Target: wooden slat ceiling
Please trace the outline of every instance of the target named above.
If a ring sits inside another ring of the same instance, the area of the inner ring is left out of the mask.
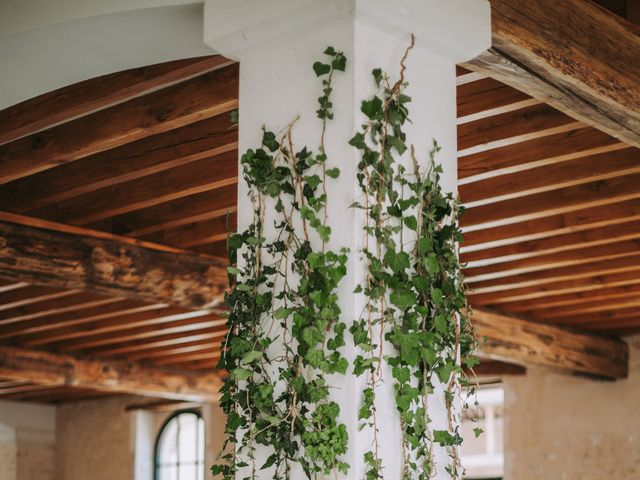
[[[640,331],[640,234],[640,151],[587,126],[492,79],[459,68],[458,73],[459,189],[461,199],[468,209],[462,220],[466,240],[461,249],[462,260],[467,263],[466,274],[471,293],[471,304],[549,322],[612,334],[627,334]]]
[[[640,164],[637,151],[598,131],[585,126],[505,85],[460,69],[458,79],[460,193],[469,210],[462,220],[467,237],[461,253],[466,263],[472,304],[561,324],[610,333],[640,332],[640,241]],[[0,173],[0,210],[94,229],[223,257],[226,234],[236,228],[237,130],[228,115],[238,104],[238,66],[220,57],[205,57],[143,68],[86,81],[28,101],[0,112],[0,162],[8,167]],[[225,332],[223,319],[215,314],[129,300],[0,280],[0,344],[99,358],[113,358],[195,370],[214,368]],[[106,394],[0,381],[0,398],[57,402]]]

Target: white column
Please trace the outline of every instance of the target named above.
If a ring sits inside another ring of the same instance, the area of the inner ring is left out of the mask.
[[[328,198],[329,221],[333,231],[330,248],[348,247],[352,251],[347,276],[342,282],[341,308],[347,324],[361,316],[362,304],[351,292],[364,279],[366,266],[359,258],[363,234],[360,213],[349,207],[360,194],[356,179],[359,153],[347,143],[364,120],[359,102],[373,95],[375,88],[371,75],[372,69],[380,67],[395,78],[399,73],[399,62],[409,43],[410,33],[416,34],[417,46],[411,53],[407,65],[412,125],[407,128],[408,140],[424,160],[434,137],[443,148],[437,160],[444,165],[443,186],[455,192],[457,180],[456,140],[456,97],[455,64],[476,56],[490,46],[490,13],[488,0],[205,0],[205,42],[221,54],[240,60],[240,125],[239,148],[241,152],[260,145],[262,124],[274,132],[283,128],[299,115],[294,131],[296,145],[318,146],[320,123],[315,114],[320,85],[311,67],[328,45],[343,50],[348,60],[347,72],[335,75],[333,100],[335,119],[329,122],[326,137],[328,168],[336,166],[341,169],[340,179],[331,183]],[[357,418],[366,377],[335,377],[333,397],[340,405],[342,420],[348,427],[350,450],[345,461],[352,466],[348,478],[363,479],[364,465],[361,457],[371,446],[369,431],[359,431]],[[401,435],[395,408],[391,375],[377,394],[385,479],[399,479],[402,464]],[[252,210],[242,181],[239,186],[238,221],[240,231],[250,223]],[[435,399],[430,407],[436,427],[445,428],[446,407]],[[448,478],[442,469],[447,461],[446,452],[438,452],[439,478]],[[347,358],[352,360],[356,353],[347,333]]]

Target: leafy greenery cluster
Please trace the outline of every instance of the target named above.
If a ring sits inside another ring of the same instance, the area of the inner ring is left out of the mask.
[[[435,474],[434,445],[447,447],[451,459],[446,468],[453,480],[462,478],[458,449],[461,441],[455,404],[461,393],[462,362],[474,366],[469,356],[477,344],[470,323],[457,247],[462,238],[457,219],[462,209],[450,193],[443,192],[440,183],[441,168],[434,163],[439,147],[434,143],[426,167],[421,167],[405,133],[411,99],[406,93],[405,62],[411,46],[402,59],[400,79],[394,83],[380,68],[372,71],[377,93],[360,104],[367,121],[349,143],[360,152],[358,180],[363,197],[352,206],[363,210],[364,223],[362,256],[367,268],[366,281],[353,292],[366,300],[363,313],[348,329],[360,353],[350,364],[342,354],[347,326],[340,318],[338,288],[347,271],[348,250],[326,248],[332,233],[327,220],[327,182],[340,176],[339,168],[328,168],[324,144],[327,122],[333,118],[332,83],[334,73],[346,70],[345,55],[331,47],[324,52],[329,60],[312,65],[323,86],[316,113],[321,122],[320,145],[315,153],[306,147],[296,150],[292,138],[293,123],[277,134],[264,128],[261,147],[246,151],[241,158],[244,180],[249,187],[253,210],[253,223],[229,239],[231,292],[227,296],[229,330],[218,367],[229,372],[222,391],[221,404],[227,416],[227,448],[212,472],[226,479],[253,479],[265,468],[275,480],[293,478],[296,465],[302,467],[308,478],[348,472],[349,466],[342,459],[348,448],[347,428],[339,422],[340,406],[330,398],[328,375],[351,372],[368,377],[359,412],[362,427],[372,431],[373,447],[365,454],[366,480],[384,479],[377,418],[376,393],[382,382],[392,381],[403,434],[404,479],[429,479]],[[448,424],[436,430],[429,415],[429,399],[442,383],[448,414]],[[257,460],[257,447],[270,447],[268,458]],[[265,225],[265,209],[274,220]],[[390,370],[392,379],[383,378]]]
[[[363,352],[355,359],[354,374],[368,376],[368,385],[364,393],[359,416],[363,426],[373,430],[373,447],[365,456],[368,480],[383,479],[376,415],[376,390],[383,381],[383,373],[388,367],[394,380],[395,400],[403,434],[404,479],[429,479],[435,474],[434,443],[446,447],[451,460],[445,468],[453,480],[462,476],[458,449],[462,441],[454,403],[461,395],[462,358],[471,368],[476,361],[469,356],[475,350],[476,340],[469,318],[463,277],[457,247],[462,238],[458,222],[461,207],[451,193],[445,193],[440,185],[441,167],[434,163],[439,146],[434,142],[426,168],[421,168],[404,130],[409,121],[410,97],[404,92],[409,83],[404,80],[406,59],[414,41],[402,58],[400,79],[392,84],[388,75],[378,68],[372,72],[378,93],[361,103],[361,110],[368,120],[349,143],[360,152],[358,179],[363,198],[353,206],[364,210],[366,218],[362,255],[368,266],[367,282],[355,292],[365,294],[366,304],[362,316],[350,329],[356,344]],[[438,383],[445,385],[444,392],[448,413],[447,428],[434,429],[429,413],[429,399]]]
[[[225,453],[211,471],[229,480],[238,478],[255,479],[260,470],[268,469],[273,479],[290,479],[295,465],[299,465],[309,478],[336,472],[346,473],[349,467],[340,457],[346,453],[348,442],[346,426],[338,421],[340,406],[330,399],[327,375],[346,372],[349,364],[339,351],[345,343],[346,326],[340,319],[337,288],[346,273],[347,249],[332,251],[325,247],[332,233],[327,221],[327,182],[340,176],[339,168],[327,168],[324,142],[326,123],[333,118],[332,83],[334,73],[346,70],[346,57],[331,47],[324,52],[329,60],[313,64],[314,71],[322,80],[322,93],[317,114],[322,126],[319,149],[315,153],[306,147],[296,150],[292,138],[293,123],[279,134],[263,129],[262,146],[243,153],[241,160],[244,180],[248,186],[253,207],[253,220],[247,229],[229,238],[230,263],[229,274],[233,289],[225,298],[230,310],[227,323],[229,330],[218,367],[229,372],[222,389],[221,405],[227,415]],[[271,453],[266,460],[258,460],[255,453],[258,446],[267,447]],[[265,211],[268,207],[273,224],[265,225]]]

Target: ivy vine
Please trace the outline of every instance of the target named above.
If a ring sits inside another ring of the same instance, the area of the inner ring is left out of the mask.
[[[246,151],[241,158],[242,173],[253,208],[253,222],[243,231],[229,237],[229,276],[233,289],[226,296],[229,330],[218,367],[229,372],[221,392],[221,405],[227,416],[225,449],[212,471],[226,479],[256,479],[259,471],[268,469],[273,479],[289,479],[297,465],[311,478],[347,472],[350,467],[343,459],[348,447],[347,427],[339,421],[340,407],[329,395],[328,375],[351,373],[368,376],[358,419],[372,432],[373,446],[365,455],[366,480],[384,479],[375,395],[382,382],[392,381],[403,434],[403,479],[431,479],[435,473],[434,444],[448,448],[450,461],[446,468],[453,480],[463,476],[458,450],[461,442],[456,404],[464,384],[463,362],[472,368],[476,339],[470,323],[457,247],[462,238],[457,218],[463,210],[451,193],[445,193],[440,185],[441,167],[434,161],[440,147],[434,142],[425,167],[421,167],[414,147],[408,142],[404,127],[410,122],[405,63],[413,44],[413,39],[401,62],[400,78],[393,84],[388,74],[377,68],[372,73],[377,92],[360,105],[367,120],[349,143],[360,152],[357,177],[363,195],[352,205],[364,212],[362,259],[367,268],[366,281],[353,292],[366,300],[362,316],[351,324],[349,331],[360,352],[351,365],[342,354],[347,326],[340,318],[338,288],[347,271],[348,249],[328,250],[331,233],[327,211],[327,184],[341,174],[339,168],[328,168],[325,144],[326,123],[333,119],[333,77],[347,68],[345,54],[329,46],[324,53],[327,58],[312,65],[323,86],[316,113],[320,120],[319,145],[316,150],[294,147],[293,122],[278,134],[264,128],[260,147]],[[429,398],[442,384],[448,413],[447,426],[436,430],[429,414]],[[270,455],[259,461],[255,449],[268,446]],[[274,220],[265,225],[265,209]],[[383,378],[388,369],[393,379]]]
[[[412,100],[405,92],[408,84],[405,80],[406,60],[414,44],[414,36],[401,62],[400,78],[392,84],[388,74],[380,69],[373,70],[372,74],[377,90],[374,96],[361,102],[361,110],[368,120],[349,143],[361,152],[358,179],[363,198],[353,206],[364,210],[366,217],[362,255],[368,269],[365,285],[357,288],[355,293],[363,293],[367,301],[363,316],[349,328],[356,344],[363,353],[356,358],[354,369],[356,375],[368,374],[368,386],[365,391],[359,417],[374,433],[373,449],[365,454],[368,480],[383,479],[376,413],[376,390],[383,381],[383,363],[390,368],[394,382],[396,407],[399,413],[403,439],[403,479],[429,479],[435,474],[434,443],[446,447],[451,460],[446,469],[452,479],[461,479],[462,471],[458,449],[462,441],[454,403],[461,393],[462,358],[470,368],[476,361],[469,356],[476,348],[476,338],[470,322],[458,249],[462,236],[457,220],[463,209],[452,194],[443,192],[440,182],[442,167],[436,164],[435,157],[440,149],[435,140],[425,168],[421,168],[414,147],[409,144],[404,129],[410,120],[408,106]],[[429,398],[434,392],[436,381],[446,385],[444,394],[448,413],[448,428],[434,429],[429,414]]]
[[[324,53],[329,60],[316,62],[312,67],[322,80],[322,92],[316,114],[321,121],[320,143],[316,153],[307,148],[295,149],[292,136],[293,123],[279,133],[263,129],[262,145],[243,154],[241,158],[243,178],[249,187],[254,219],[245,231],[229,237],[230,265],[228,271],[234,288],[225,298],[230,310],[227,323],[229,329],[219,367],[230,372],[222,388],[221,405],[227,416],[225,453],[211,471],[228,479],[255,479],[258,471],[271,468],[273,479],[290,479],[294,463],[300,465],[309,478],[336,472],[346,473],[349,467],[340,457],[346,453],[348,442],[346,426],[338,421],[340,406],[330,399],[326,375],[346,372],[349,363],[339,351],[344,344],[346,324],[340,320],[337,289],[346,272],[347,249],[333,251],[326,248],[332,231],[327,222],[327,182],[340,176],[339,168],[327,168],[327,156],[324,149],[326,123],[333,118],[332,83],[334,74],[346,70],[346,57],[330,46]],[[261,464],[257,464],[256,449],[259,445],[270,447],[272,454]],[[274,209],[276,218],[271,225],[265,225],[265,208]]]

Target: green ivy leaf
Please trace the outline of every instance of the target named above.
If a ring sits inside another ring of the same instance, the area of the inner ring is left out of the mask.
[[[383,117],[383,103],[381,99],[376,96],[370,100],[366,100],[362,102],[361,107],[361,111],[370,119],[374,119]]]
[[[415,216],[414,215],[410,215],[410,216],[405,217],[404,221],[406,226],[410,229],[414,231],[417,231],[417,220]]]
[[[263,352],[257,351],[254,350],[249,352],[244,355],[241,361],[241,363],[246,365],[254,362],[258,360],[263,358]]]
[[[316,74],[317,78],[318,77],[328,74],[331,70],[331,66],[318,61],[316,61],[313,65],[313,69]]]
[[[249,370],[242,368],[237,368],[232,371],[232,373],[233,377],[240,381],[247,380],[252,376],[253,372]]]
[[[326,171],[326,175],[334,179],[338,178],[340,174],[340,169],[338,168],[333,168],[331,169],[327,169]]]

